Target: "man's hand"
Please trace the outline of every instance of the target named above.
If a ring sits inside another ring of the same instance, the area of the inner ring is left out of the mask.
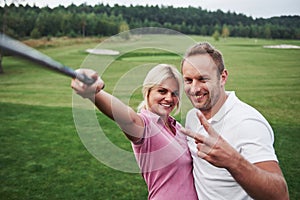
[[[197,144],[197,148],[198,150],[197,155],[210,163],[216,167],[229,168],[235,165],[235,161],[237,163],[241,156],[235,149],[216,132],[211,125],[206,119],[204,115],[198,110],[197,115],[201,123],[208,134],[208,136],[201,135],[192,131],[183,128],[181,131],[186,135],[195,139],[195,141]]]

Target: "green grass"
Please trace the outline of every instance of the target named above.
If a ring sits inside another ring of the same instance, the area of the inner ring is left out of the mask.
[[[1,189],[1,199],[136,199],[134,198],[142,199],[146,198],[146,192],[145,185],[139,174],[129,174],[114,170],[102,164],[89,154],[82,144],[75,130],[70,108],[51,107],[43,106],[36,106],[8,103],[1,103],[1,180],[2,184]]]
[[[3,61],[5,74],[0,75],[0,128],[1,142],[0,161],[1,199],[127,199],[147,199],[147,188],[139,173],[128,173],[113,169],[99,161],[89,153],[78,135],[73,118],[72,107],[72,92],[70,88],[70,79],[38,67],[29,62],[11,57],[5,57]],[[226,86],[226,90],[234,90],[241,99],[257,108],[269,121],[275,132],[275,147],[283,172],[288,183],[291,199],[300,199],[300,167],[299,163],[300,101],[300,73],[299,62],[300,50],[264,49],[262,45],[285,44],[291,44],[300,45],[300,41],[262,40],[235,38],[230,38],[216,42],[209,38],[193,36],[196,41],[209,41],[223,52],[226,65],[229,71],[229,79]],[[122,99],[128,99],[131,106],[136,107],[141,100],[140,85],[128,92],[131,81],[135,81],[127,71],[136,69],[146,63],[169,63],[179,66],[181,57],[166,52],[147,49],[128,53],[115,60],[103,73],[107,91],[114,92]],[[40,49],[46,54],[73,68],[79,68],[86,57],[85,49],[94,47],[97,43],[75,43],[77,44]],[[117,146],[127,151],[131,151],[130,145],[116,125],[100,113],[96,115],[107,137]],[[118,82],[124,75],[129,77],[128,85]],[[144,74],[133,71],[134,77],[142,78]],[[184,122],[184,113],[176,119]],[[190,106],[189,102],[185,102],[186,106]]]

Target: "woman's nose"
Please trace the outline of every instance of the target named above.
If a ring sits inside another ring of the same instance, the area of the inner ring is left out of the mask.
[[[173,93],[169,92],[167,94],[166,92],[165,99],[166,100],[172,100],[172,94]]]

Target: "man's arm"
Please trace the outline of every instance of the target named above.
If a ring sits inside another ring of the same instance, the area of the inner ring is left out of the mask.
[[[215,166],[218,167],[227,169],[233,177],[253,199],[261,199],[284,200],[289,199],[289,197],[287,185],[277,161],[270,161],[260,162],[253,164],[248,161],[215,131],[202,114],[199,112],[197,114],[203,126],[209,135],[206,137],[185,129],[182,132],[189,136],[194,138],[197,144],[198,152],[197,151],[198,156]]]
[[[289,197],[287,185],[280,168],[276,161],[269,161],[261,162],[253,164],[244,159],[240,154],[236,159],[232,160],[232,165],[225,167],[231,174],[233,177],[250,196],[255,199],[285,200],[289,199]],[[238,152],[235,153],[239,154]]]

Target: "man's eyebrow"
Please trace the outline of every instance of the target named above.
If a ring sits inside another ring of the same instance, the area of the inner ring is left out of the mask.
[[[199,78],[197,79],[208,79],[210,77],[207,75],[202,75],[197,77]]]
[[[209,75],[197,75],[199,76],[194,76],[193,78],[189,76],[183,76],[184,79],[194,79],[192,78],[201,79],[208,79],[209,77]]]

